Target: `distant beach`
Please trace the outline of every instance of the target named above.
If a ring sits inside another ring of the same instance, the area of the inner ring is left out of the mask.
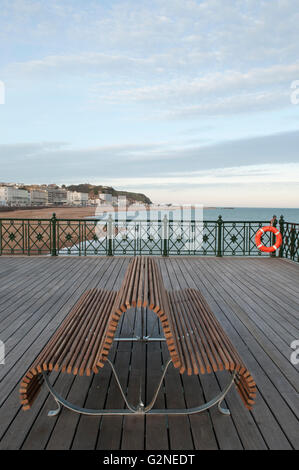
[[[30,208],[22,210],[16,208],[16,210],[7,212],[0,212],[0,218],[9,218],[38,219],[36,218],[50,219],[55,212],[57,218],[65,218],[84,219],[90,216],[93,217],[95,214],[95,207],[48,207],[50,208],[36,209],[30,209]]]
[[[220,214],[224,220],[231,221],[243,220],[250,221],[270,221],[275,214],[279,220],[281,214],[287,222],[299,223],[299,208],[260,208],[204,207],[203,212],[203,216],[204,220],[216,220]],[[0,218],[20,218],[24,219],[28,218],[36,219],[40,218],[47,219],[51,218],[54,211],[57,218],[68,219],[78,219],[97,218],[97,214],[100,211],[104,212],[111,211],[111,206],[102,206],[98,208],[94,207],[54,207],[34,210],[29,208],[22,210],[16,208],[16,210],[7,212],[0,212]],[[181,207],[177,205],[169,206],[163,204],[150,206],[150,211],[160,212],[164,215],[166,211],[178,216],[181,214]],[[135,206],[131,206],[127,215],[132,216],[138,211],[146,211],[145,205]],[[121,212],[125,211],[125,207],[121,207],[117,210]]]

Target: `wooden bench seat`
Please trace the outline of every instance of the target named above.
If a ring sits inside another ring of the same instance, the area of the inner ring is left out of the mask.
[[[112,303],[114,302],[116,295],[116,291],[107,291],[100,289],[92,289],[85,292],[80,298],[27,372],[22,380],[20,389],[21,401],[24,410],[29,409],[36,397],[43,383],[42,372],[55,370],[70,373],[89,376],[92,372],[102,349],[103,335],[106,329]]]
[[[225,370],[237,372],[237,377],[235,383],[242,399],[246,407],[250,409],[254,403],[254,399],[256,395],[256,385],[251,375],[247,369],[234,346],[211,310],[205,299],[199,291],[194,289],[185,289],[183,290],[169,292],[171,327],[172,331],[168,335],[168,346],[174,367],[178,368],[181,374],[186,371],[188,375],[197,374],[202,374]]]
[[[155,312],[160,319],[172,362],[181,374],[202,374],[225,370],[236,373],[235,384],[246,407],[250,409],[255,401],[256,385],[231,342],[200,292],[194,289],[187,289],[176,291],[169,291],[165,289],[158,263],[152,258],[142,256],[131,259],[119,292],[100,289],[92,289],[85,292],[80,298],[22,379],[20,390],[21,401],[24,410],[29,409],[37,396],[43,383],[43,372],[57,371],[88,376],[93,372],[98,373],[107,360],[109,353],[121,315],[132,307],[146,307]]]

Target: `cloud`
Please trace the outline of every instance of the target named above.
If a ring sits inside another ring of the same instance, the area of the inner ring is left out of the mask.
[[[201,73],[201,77],[191,78],[183,77],[166,81],[159,77],[159,62],[156,55],[142,58],[118,55],[111,55],[100,53],[83,53],[78,55],[56,56],[48,56],[43,59],[11,64],[6,68],[5,74],[11,77],[35,76],[46,80],[50,77],[62,75],[70,75],[73,83],[76,76],[83,78],[86,73],[93,81],[87,85],[89,99],[89,103],[114,105],[135,103],[153,105],[150,117],[156,119],[155,114],[159,112],[159,119],[192,118],[203,115],[216,115],[242,113],[283,108],[290,105],[290,84],[299,77],[299,63],[256,68],[243,72],[232,70],[210,73]],[[137,86],[138,81],[145,82],[148,75],[150,80],[157,83]]]
[[[98,91],[98,97],[95,86],[93,90],[96,100],[107,101],[113,104],[126,103],[154,103],[160,110],[160,119],[185,118],[196,117],[202,115],[213,115],[243,113],[255,111],[260,111],[283,108],[290,105],[290,84],[299,74],[299,63],[284,65],[276,65],[267,68],[253,69],[243,73],[232,70],[220,73],[220,72],[204,75],[198,78],[190,79],[177,79],[165,83],[140,87],[132,87],[120,89],[115,89],[105,94]]]
[[[97,71],[101,75],[118,71],[122,74],[128,74],[134,69],[143,70],[147,65],[151,63],[151,59],[133,57],[116,54],[112,54],[92,52],[85,52],[85,53],[65,55],[57,55],[47,56],[43,58],[31,60],[24,62],[18,62],[10,63],[5,69],[4,73],[11,76],[15,75],[24,77],[28,76],[39,77],[42,75],[46,76],[50,72],[54,72],[57,76],[61,74],[91,74]]]
[[[297,214],[294,213],[294,222],[298,217],[298,198],[296,197],[299,191],[299,183],[291,183],[287,185],[284,183],[269,183],[262,185],[259,183],[253,183],[246,185],[243,183],[228,184],[223,182],[223,184],[189,185],[171,185],[142,187],[138,186],[134,186],[134,190],[140,192],[145,192],[153,202],[169,202],[181,204],[202,204],[206,206],[228,207],[263,207],[276,208],[274,212],[277,213],[277,208],[288,208],[292,207],[297,209]],[[228,216],[224,213],[221,214],[227,220]],[[215,220],[219,214],[215,213]],[[269,215],[273,215],[272,211]]]
[[[81,78],[86,74],[99,83],[89,84],[89,103],[128,104],[132,103],[151,104],[161,110],[160,119],[187,118],[203,115],[209,115],[230,114],[282,108],[290,105],[290,83],[299,76],[299,63],[290,64],[251,69],[245,72],[232,70],[203,74],[196,78],[182,78],[165,81],[156,76],[159,65],[158,55],[142,58],[118,55],[111,55],[100,53],[83,53],[78,55],[58,56],[48,56],[43,59],[11,64],[6,68],[6,74],[16,77],[31,75],[48,77],[52,75],[62,74],[71,75],[74,79],[77,74]],[[151,82],[157,80],[157,83],[140,86],[136,86],[138,81],[145,81],[149,74]]]
[[[223,168],[218,168],[211,170],[188,172],[176,174],[172,174],[162,177],[154,177],[122,178],[117,177],[108,179],[108,183],[115,186],[128,187],[159,187],[167,185],[176,185],[177,187],[188,186],[219,185],[246,184],[244,185],[278,183],[299,184],[299,163],[285,163],[287,164],[248,165]]]
[[[0,158],[2,173],[3,174],[5,167],[10,165],[14,166],[18,162],[24,162],[30,158],[38,158],[42,154],[46,152],[52,152],[59,151],[63,148],[68,145],[66,142],[30,142],[26,143],[6,144],[0,144]]]
[[[19,171],[18,180],[22,175],[28,179],[49,178],[61,181],[65,178],[73,179],[82,178],[86,180],[92,177],[106,179],[115,178],[116,171],[122,175],[122,179],[141,178],[147,177],[153,179],[176,177],[179,173],[186,174],[186,167],[194,176],[197,171],[218,171],[222,168],[233,168],[242,166],[270,165],[284,163],[299,163],[299,131],[296,131],[238,140],[224,141],[211,145],[188,145],[184,143],[178,146],[176,141],[138,144],[124,144],[75,148],[62,142],[42,143],[29,143],[13,145],[0,145],[1,179],[15,179],[14,175]]]
[[[175,143],[162,142],[154,144],[125,144],[75,148],[64,142],[49,142],[0,145],[1,181],[21,181],[25,183],[50,183],[67,184],[87,182],[97,184],[111,185],[117,188],[147,193],[152,200],[159,201],[202,202],[206,204],[239,205],[258,205],[269,206],[277,205],[275,201],[279,202],[281,206],[298,206],[299,177],[299,131],[246,139],[223,142],[216,144],[177,148]]]
[[[71,49],[71,45],[81,44],[81,49],[86,50],[86,44],[93,44],[95,50],[106,48],[138,52],[151,51],[159,52],[171,50],[173,56],[179,56],[183,59],[186,51],[195,55],[207,51],[216,51],[217,65],[225,66],[233,60],[241,65],[248,62],[260,61],[264,62],[264,57],[288,61],[296,48],[298,36],[298,15],[297,0],[286,1],[274,0],[270,2],[254,0],[239,2],[232,0],[203,0],[199,1],[181,0],[140,0],[137,8],[135,0],[104,2],[89,0],[77,2],[66,2],[42,0],[1,0],[2,13],[0,21],[0,30],[2,34],[14,32],[16,38],[23,37],[27,41],[38,37],[43,41],[47,41],[49,32],[53,37],[54,44],[56,44],[55,36],[63,40],[63,47]],[[45,38],[40,34],[44,26],[46,30]]]
[[[275,109],[280,109],[284,107],[288,107],[290,103],[290,95],[289,91],[283,90],[285,91],[246,93],[227,97],[215,98],[198,105],[184,106],[167,111],[159,118],[170,119],[195,118],[202,116],[208,115],[212,116],[244,113],[246,114],[261,111],[267,111]]]
[[[278,109],[290,104],[287,95],[290,82],[299,78],[298,50],[299,36],[298,22],[299,14],[295,0],[285,0],[236,2],[232,0],[205,0],[201,1],[187,0],[139,1],[137,9],[134,1],[114,2],[109,6],[90,0],[80,3],[34,0],[25,3],[18,0],[4,1],[1,34],[5,37],[7,27],[10,41],[24,40],[29,46],[38,40],[39,46],[26,58],[2,63],[1,76],[15,82],[28,79],[47,82],[55,79],[60,81],[62,87],[69,88],[69,80],[86,80],[89,102],[100,105],[104,102],[110,105],[135,104],[152,108],[151,118],[155,120],[158,112],[165,119],[197,117],[203,115],[214,115]],[[43,52],[49,50],[50,37],[52,55]],[[18,29],[13,36],[13,26]]]
[[[129,101],[163,101],[171,99],[176,100],[183,97],[193,99],[197,97],[202,97],[220,95],[224,93],[237,93],[245,90],[254,92],[261,87],[268,88],[279,85],[289,85],[294,78],[299,76],[299,63],[283,65],[275,65],[268,67],[251,69],[245,72],[233,70],[205,74],[201,72],[200,77],[187,80],[181,78],[165,83],[149,86],[130,89],[117,90],[107,98],[116,101],[120,100]]]
[[[298,45],[299,37],[297,0],[248,1],[222,0],[154,0],[99,2],[95,0],[78,1],[42,0],[3,0],[1,4],[0,39],[3,46],[0,67],[0,79],[6,83],[8,94],[7,105],[1,106],[3,139],[17,144],[0,146],[1,179],[36,181],[75,181],[96,178],[99,182],[110,181],[118,174],[123,182],[152,181],[173,181],[170,186],[175,189],[178,177],[182,188],[199,185],[220,187],[226,184],[236,185],[239,177],[244,185],[245,173],[253,186],[264,178],[280,178],[275,172],[280,163],[298,164],[299,132],[274,133],[281,127],[290,130],[294,124],[296,109],[290,102],[290,82],[299,79]],[[188,127],[198,128],[207,123],[213,125],[203,133],[188,136]],[[257,134],[261,137],[238,139],[239,135],[253,136]],[[90,145],[98,142],[109,142],[113,145]],[[264,111],[268,112],[263,126],[262,119]],[[287,180],[290,165],[283,175]],[[252,113],[261,113],[257,121]],[[288,176],[293,179],[297,167]]]

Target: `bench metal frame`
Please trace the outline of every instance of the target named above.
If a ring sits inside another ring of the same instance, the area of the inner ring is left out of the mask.
[[[94,288],[84,293],[35,361],[22,380],[20,389],[21,401],[24,410],[30,408],[44,382],[57,404],[57,409],[50,412],[50,416],[58,415],[62,405],[77,413],[97,416],[110,415],[148,414],[167,415],[188,415],[198,413],[217,405],[220,412],[226,415],[230,414],[229,410],[221,405],[234,382],[246,407],[251,410],[256,394],[256,384],[236,350],[200,292],[192,288],[170,291],[166,291],[159,265],[150,257],[135,257],[130,263],[121,286],[118,292]],[[166,342],[170,357],[165,365],[150,403],[146,405],[142,400],[142,382],[143,374],[138,375],[140,382],[138,403],[130,404],[114,366],[108,358],[109,352],[113,341],[137,342],[144,344],[151,342]],[[107,361],[125,404],[121,409],[89,410],[70,403],[56,392],[50,382],[49,375],[52,370],[88,376],[93,372],[97,374]],[[180,374],[196,375],[226,370],[231,376],[227,386],[211,400],[206,403],[193,408],[177,409],[153,409],[167,371],[171,363]],[[128,315],[129,329],[128,337],[115,337],[121,316],[133,308],[141,309],[141,333],[132,320]],[[158,337],[154,337],[154,324],[148,328],[145,316],[145,308],[154,312],[162,328],[157,329]]]
[[[231,375],[230,380],[224,389],[215,397],[206,403],[193,408],[179,409],[153,409],[168,368],[172,362],[171,357],[167,362],[162,373],[160,380],[157,386],[152,399],[148,405],[144,404],[141,399],[141,388],[139,402],[136,407],[129,403],[113,364],[108,358],[107,361],[111,368],[114,377],[127,408],[125,409],[98,409],[98,410],[83,408],[71,403],[65,399],[58,393],[54,389],[49,380],[49,373],[44,371],[42,373],[46,385],[50,393],[53,397],[57,405],[57,408],[48,412],[48,416],[52,417],[58,415],[61,410],[61,405],[77,413],[92,416],[116,416],[139,415],[187,415],[196,414],[206,410],[218,404],[218,410],[225,415],[230,415],[230,411],[221,405],[225,397],[234,383],[238,374],[234,371]],[[166,338],[153,338],[142,335],[141,337],[129,338],[123,338],[122,341],[138,341],[142,342],[159,341],[164,341]],[[115,338],[115,341],[120,341],[120,338]]]

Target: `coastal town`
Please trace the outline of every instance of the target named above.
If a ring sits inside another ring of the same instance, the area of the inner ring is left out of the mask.
[[[5,210],[5,208],[20,208],[56,206],[61,207],[65,206],[82,207],[93,207],[101,205],[111,205],[120,204],[127,199],[131,203],[142,203],[151,204],[150,200],[142,194],[122,192],[119,192],[107,186],[102,186],[100,190],[91,185],[83,185],[84,191],[72,190],[64,185],[58,186],[57,184],[27,185],[23,183],[0,183],[0,208]],[[82,186],[78,185],[79,189]]]

